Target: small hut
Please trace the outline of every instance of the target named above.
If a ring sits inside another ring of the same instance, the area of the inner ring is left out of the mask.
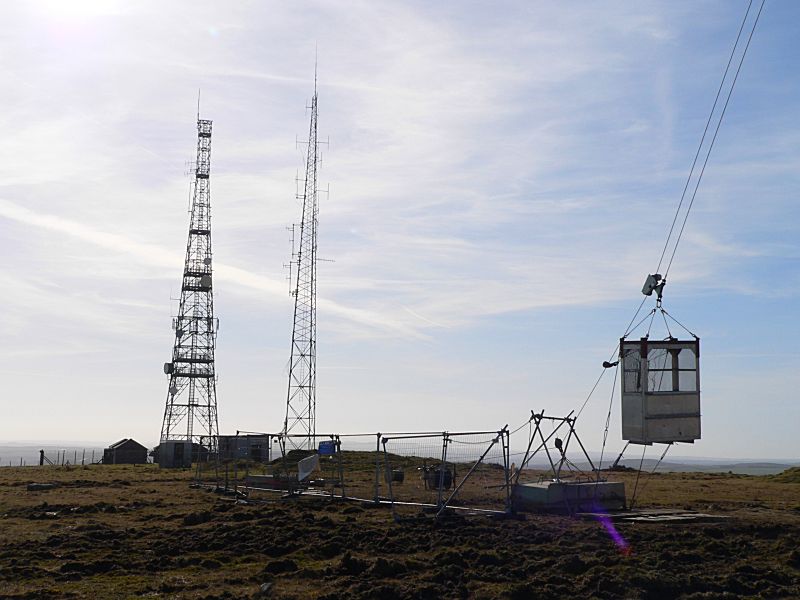
[[[132,439],[125,438],[105,448],[103,458],[103,464],[142,464],[147,463],[148,449],[144,446]]]

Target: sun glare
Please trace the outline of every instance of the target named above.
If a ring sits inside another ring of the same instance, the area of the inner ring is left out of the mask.
[[[93,17],[115,14],[119,13],[121,8],[121,2],[118,0],[37,0],[33,5],[41,16],[62,20],[80,20]]]

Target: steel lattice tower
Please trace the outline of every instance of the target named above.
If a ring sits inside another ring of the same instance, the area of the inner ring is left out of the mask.
[[[214,457],[217,447],[218,425],[214,353],[218,322],[214,319],[213,300],[210,193],[210,165],[212,120],[201,120],[198,115],[197,125],[198,135],[190,222],[178,315],[173,322],[175,338],[171,362],[164,364],[164,370],[170,377],[160,441],[179,440],[201,443]]]
[[[317,175],[319,158],[317,132],[317,93],[315,76],[315,87],[311,105],[311,116],[302,195],[297,195],[302,201],[302,218],[299,228],[299,247],[292,261],[296,276],[292,293],[295,299],[286,414],[283,431],[287,435],[300,435],[295,438],[288,438],[291,445],[298,448],[305,447],[311,450],[314,446],[316,402],[316,305],[318,198]]]

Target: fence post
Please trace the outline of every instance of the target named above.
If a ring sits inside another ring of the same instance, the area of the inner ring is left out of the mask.
[[[376,435],[376,459],[375,484],[374,501],[377,505],[379,502],[379,486],[380,468],[379,464],[380,454],[380,448],[381,434],[379,431]]]
[[[239,452],[239,430],[237,430],[236,435],[234,441],[234,448],[232,453],[234,461],[234,498],[238,500],[238,474]]]
[[[504,433],[504,457],[506,498],[506,512],[508,513],[512,512],[511,489],[511,475],[510,470],[511,466],[510,439],[510,432],[508,431],[506,426]]]
[[[393,518],[397,521],[398,519],[395,507],[393,489],[392,483],[392,479],[391,475],[387,479],[388,490]],[[385,438],[383,440],[384,470],[385,472],[391,474],[391,471],[388,455],[386,447],[386,442],[389,440]]]
[[[437,500],[437,507],[442,508],[442,503],[443,489],[445,476],[444,475],[446,468],[447,452],[447,448],[449,440],[449,436],[447,432],[443,432],[442,435],[443,444],[442,449],[442,459],[439,474],[439,480]]]

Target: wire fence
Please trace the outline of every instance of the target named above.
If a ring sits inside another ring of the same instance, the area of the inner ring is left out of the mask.
[[[74,465],[85,465],[96,464],[103,459],[103,449],[98,447],[92,448],[67,448],[49,447],[45,448],[22,446],[9,446],[3,448],[0,454],[0,467],[42,466],[47,465],[59,466]]]
[[[293,443],[308,437],[256,432],[240,432],[233,436],[219,436],[219,452],[216,458],[209,454],[206,459],[195,464],[196,483],[205,486],[214,486],[227,493],[256,498],[273,492],[288,495],[320,495],[334,497],[356,496],[371,499],[375,497],[375,481],[378,434],[341,435],[337,434],[315,435],[313,448],[295,449]],[[346,450],[349,446],[360,449]]]
[[[219,436],[217,457],[210,455],[195,464],[195,484],[213,488],[222,493],[250,499],[268,499],[270,494],[284,496],[313,496],[356,500],[391,505],[395,518],[430,513],[438,516],[453,510],[466,510],[501,513],[510,509],[510,435],[507,428],[495,431],[471,432],[407,432],[360,434],[316,434],[311,448],[294,449],[295,437],[280,434],[241,432],[234,436]]]
[[[384,465],[383,476],[388,488],[390,501],[395,518],[426,511],[438,516],[449,510],[467,509],[474,512],[479,511],[503,513],[510,509],[509,432],[504,428],[493,432],[445,432],[434,435],[388,436],[382,438]]]

